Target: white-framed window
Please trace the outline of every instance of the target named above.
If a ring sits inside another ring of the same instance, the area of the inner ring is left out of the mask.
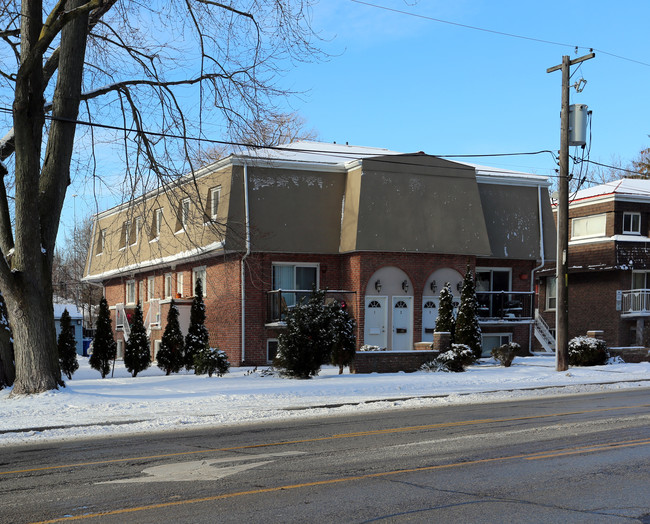
[[[120,249],[126,249],[130,243],[131,231],[131,221],[124,221],[122,228],[122,236],[120,244]]]
[[[154,276],[150,276],[148,277],[147,286],[147,300],[150,301],[154,299],[155,297],[155,278]]]
[[[573,218],[571,221],[572,226],[571,234],[571,238],[575,239],[595,237],[605,236],[606,232],[606,214],[592,215],[584,217]]]
[[[164,276],[164,296],[167,300],[168,299],[172,297],[172,273],[166,273]]]
[[[136,289],[135,280],[127,280],[125,284],[125,304],[136,304]]]
[[[638,212],[625,212],[623,215],[623,234],[641,234],[641,214]]]
[[[158,241],[160,236],[161,228],[163,217],[163,211],[162,207],[154,210],[152,229],[152,237],[150,241]]]
[[[192,273],[192,293],[194,297],[194,295],[197,281],[201,279],[202,293],[203,298],[207,295],[206,290],[207,286],[206,273],[206,266],[201,266],[199,267],[193,268]]]
[[[267,362],[272,363],[277,353],[278,347],[278,339],[267,339]]]
[[[650,271],[632,271],[632,289],[650,289]]]
[[[184,275],[181,271],[176,274],[176,293],[181,297],[185,296],[184,295]]]
[[[135,220],[135,224],[134,233],[131,239],[131,245],[136,245],[139,243],[141,228],[141,217],[137,217]]]
[[[546,310],[555,310],[557,302],[557,277],[553,276],[554,277],[547,277],[546,282]]]
[[[144,279],[143,279],[139,281],[139,292],[138,299],[137,297],[138,302],[143,302],[145,301],[146,293],[146,284]]]
[[[272,264],[272,284],[273,290],[282,290],[282,301],[289,307],[296,305],[302,299],[308,296],[313,288],[319,289],[319,264],[315,263],[307,264],[301,264],[277,262]]]
[[[217,218],[219,204],[220,200],[221,186],[218,186],[210,189],[209,200],[209,216],[211,220],[216,220]]]
[[[186,229],[189,222],[190,210],[190,198],[184,198],[181,203],[181,217],[180,215],[181,222],[182,229]]]
[[[162,343],[162,341],[160,340],[155,340],[154,343],[154,361],[156,361],[158,352],[160,350]]]

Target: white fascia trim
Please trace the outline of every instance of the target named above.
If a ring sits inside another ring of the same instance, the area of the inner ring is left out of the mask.
[[[573,240],[569,242],[569,245],[580,245],[596,243],[615,242],[645,243],[650,242],[650,237],[640,235],[636,234],[627,234],[625,235],[616,235],[609,237],[605,237],[589,238],[578,240]]]
[[[484,175],[477,172],[476,177],[477,183],[484,184],[535,187],[540,187],[548,188],[551,184],[548,178],[544,176],[534,175],[511,175],[507,174],[489,175]]]
[[[206,246],[196,248],[168,256],[132,264],[98,274],[90,275],[83,277],[82,281],[94,282],[100,282],[109,278],[126,273],[147,269],[157,266],[164,266],[181,261],[184,263],[199,259],[211,254],[215,251],[223,248],[223,242],[215,242]]]
[[[238,156],[232,158],[232,165],[242,166],[246,164],[250,167],[255,167],[276,168],[294,170],[299,170],[342,173],[348,171],[343,163],[330,163],[312,162],[296,160],[283,160],[255,157]]]

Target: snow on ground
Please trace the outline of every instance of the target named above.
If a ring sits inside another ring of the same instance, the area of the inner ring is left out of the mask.
[[[650,386],[650,363],[609,365],[585,368],[571,368],[566,372],[555,372],[554,356],[516,358],[511,368],[500,367],[493,360],[484,360],[462,373],[406,373],[339,375],[336,368],[326,367],[312,380],[298,380],[267,376],[250,368],[231,368],[231,372],[223,377],[187,374],[165,376],[156,366],[132,378],[120,361],[116,365],[114,378],[101,379],[98,372],[90,368],[86,358],[80,358],[80,368],[64,388],[34,396],[9,398],[10,389],[0,390],[0,446],[51,440],[71,440],[91,436],[148,432],[291,418],[460,403],[472,403],[547,395],[559,395],[621,388]]]

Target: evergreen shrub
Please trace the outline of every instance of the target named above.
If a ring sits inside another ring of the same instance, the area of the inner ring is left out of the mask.
[[[178,318],[179,313],[173,299],[172,299],[167,317],[167,323],[161,341],[160,347],[156,356],[157,366],[168,374],[172,373],[178,373],[184,365],[184,338],[181,331]]]
[[[580,336],[570,340],[568,346],[568,361],[570,366],[593,366],[606,364],[610,356],[605,341],[590,337]]]
[[[106,300],[103,296],[100,301],[98,314],[96,322],[96,333],[92,344],[93,350],[89,360],[89,365],[94,369],[98,370],[103,378],[110,372],[110,362],[115,360],[116,356],[116,344],[113,337],[112,324],[109,308]]]
[[[463,344],[452,344],[450,351],[442,353],[432,361],[424,364],[419,369],[431,372],[463,372],[467,366],[473,364],[476,360],[475,354],[471,348]]]
[[[230,363],[225,352],[217,348],[204,347],[198,350],[194,356],[194,366],[195,374],[199,375],[207,373],[210,378],[215,373],[220,377],[229,371]]]
[[[136,377],[138,373],[145,370],[150,366],[151,362],[150,342],[145,329],[143,315],[140,303],[138,302],[132,319],[130,335],[125,345],[124,356],[124,364],[126,368],[132,375],[132,377]]]
[[[59,360],[61,370],[67,377],[70,380],[75,371],[80,367],[77,360],[76,345],[74,330],[68,310],[65,307],[60,319],[60,332],[57,341]]]

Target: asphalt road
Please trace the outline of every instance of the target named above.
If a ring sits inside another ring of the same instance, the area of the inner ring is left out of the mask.
[[[650,388],[625,391],[519,401],[380,412],[353,416],[299,419],[287,422],[161,433],[151,435],[0,448],[0,523],[83,521],[119,523],[284,522],[586,522],[650,522]]]

